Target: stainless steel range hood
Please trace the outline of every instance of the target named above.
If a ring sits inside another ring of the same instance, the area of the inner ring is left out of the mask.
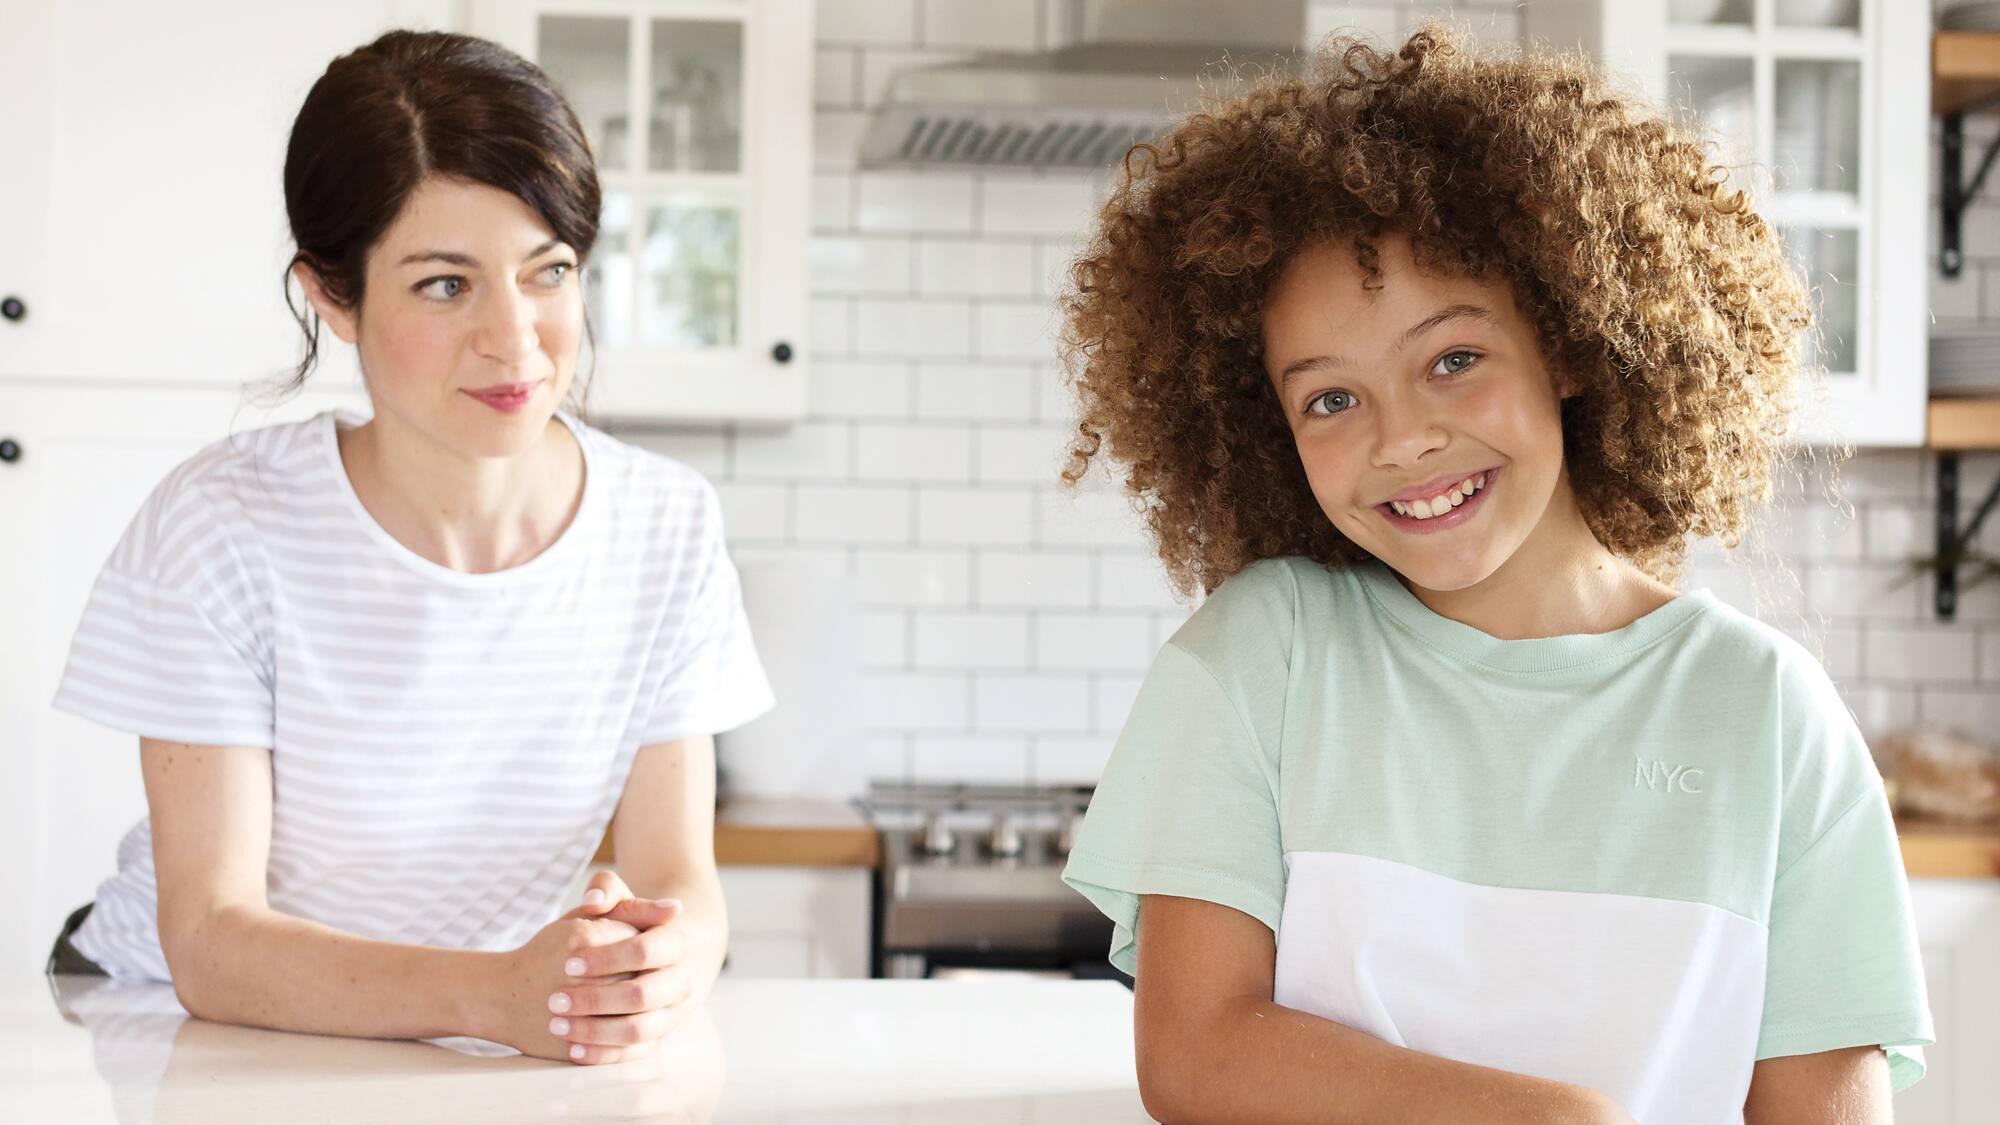
[[[863,168],[930,165],[1096,170],[1116,160],[1131,143],[1151,137],[1194,105],[1197,93],[1231,85],[1239,71],[1248,76],[1287,65],[1300,49],[1304,33],[1304,0],[1067,0],[1059,9],[1057,37],[1065,44],[1044,52],[981,55],[965,62],[914,68],[897,75],[870,120],[859,157]]]

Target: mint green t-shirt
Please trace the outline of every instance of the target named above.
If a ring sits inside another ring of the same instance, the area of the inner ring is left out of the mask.
[[[1899,849],[1880,778],[1851,716],[1816,660],[1786,637],[1697,590],[1611,633],[1507,641],[1432,612],[1378,562],[1333,570],[1301,558],[1259,562],[1223,583],[1157,655],[1096,791],[1063,877],[1115,922],[1111,962],[1135,974],[1139,896],[1153,894],[1209,900],[1258,918],[1277,935],[1274,1000],[1426,1053],[1589,1086],[1610,1095],[1645,1125],[1738,1121],[1756,1059],[1881,1044],[1898,1090],[1920,1078],[1932,1027]]]

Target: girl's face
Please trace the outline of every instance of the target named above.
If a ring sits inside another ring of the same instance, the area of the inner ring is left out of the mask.
[[[540,438],[572,383],[584,321],[577,256],[522,199],[491,186],[433,177],[420,185],[368,257],[365,294],[358,312],[333,307],[308,279],[307,289],[322,317],[341,339],[356,344],[374,409],[446,449],[471,457],[506,457],[522,452]]]
[[[1440,592],[1466,589],[1489,578],[1541,529],[1575,526],[1548,518],[1575,509],[1563,465],[1559,391],[1544,364],[1535,334],[1505,286],[1419,271],[1406,238],[1386,236],[1379,241],[1380,288],[1363,289],[1364,274],[1348,247],[1322,246],[1300,251],[1275,282],[1262,316],[1264,359],[1316,499],[1339,532],[1417,586]]]

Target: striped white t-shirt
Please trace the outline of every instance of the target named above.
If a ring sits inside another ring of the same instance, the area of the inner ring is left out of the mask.
[[[467,575],[429,562],[388,536],[359,503],[341,461],[335,432],[360,420],[327,412],[305,422],[244,432],[210,446],[170,474],[140,510],[92,589],[54,705],[137,736],[269,751],[275,780],[267,889],[271,908],[372,939],[483,950],[516,948],[558,913],[562,892],[586,866],[613,813],[638,747],[734,728],[769,708],[773,699],[752,643],[713,488],[693,470],[565,418],[585,456],[584,492],[571,525],[540,555],[518,568]],[[120,844],[117,874],[104,883],[74,945],[116,977],[170,979],[157,934],[155,874],[148,821],[141,821]]]

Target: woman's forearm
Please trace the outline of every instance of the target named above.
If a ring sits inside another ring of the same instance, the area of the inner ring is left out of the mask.
[[[290,1031],[375,1038],[422,1038],[483,1034],[486,982],[498,976],[489,970],[503,954],[444,949],[370,940],[265,908],[225,907],[211,911],[182,934],[167,936],[176,994],[192,1014],[209,1020]]]

